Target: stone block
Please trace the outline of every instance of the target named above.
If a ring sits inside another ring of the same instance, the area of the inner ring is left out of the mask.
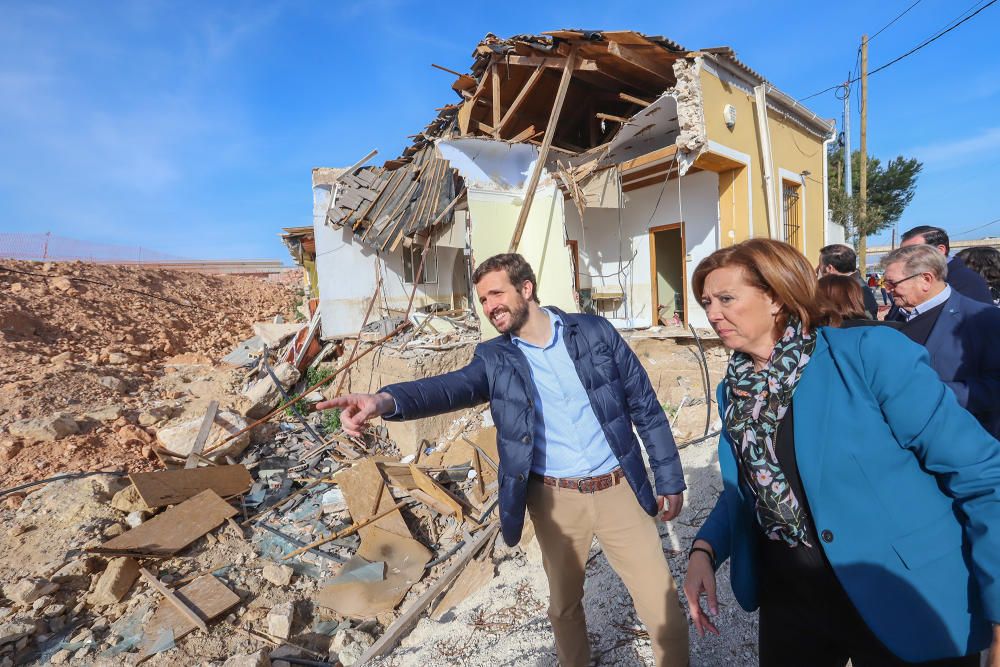
[[[244,396],[248,399],[248,406],[244,414],[251,419],[258,419],[264,416],[280,403],[282,399],[281,393],[269,376],[260,379],[244,392]],[[287,389],[297,382],[300,376],[298,370],[292,365],[288,363],[283,363],[276,366],[273,370],[283,388]]]
[[[79,426],[73,417],[67,413],[56,413],[42,417],[12,422],[8,427],[9,434],[31,442],[48,441],[54,441],[79,432]]]
[[[94,606],[101,606],[114,604],[121,600],[126,594],[139,575],[139,566],[133,558],[127,557],[118,557],[111,560],[99,579],[94,591],[87,598],[88,603]]]
[[[263,566],[262,576],[266,580],[277,586],[284,587],[289,585],[294,571],[290,566],[273,563],[268,563]]]
[[[291,630],[294,618],[294,607],[292,602],[287,602],[274,606],[267,615],[268,633],[275,637],[282,639],[288,639],[291,635]]]
[[[244,654],[231,656],[223,663],[222,667],[271,667],[271,660],[265,652],[263,650],[250,654]]]
[[[199,432],[204,417],[200,416],[193,419],[182,421],[160,429],[157,433],[157,438],[164,449],[183,458],[188,457]],[[220,410],[216,415],[205,446],[207,451],[215,444],[245,428],[248,422],[240,415],[230,410]],[[250,433],[244,433],[222,447],[211,451],[210,458],[220,458],[226,456],[238,456],[250,444]]]

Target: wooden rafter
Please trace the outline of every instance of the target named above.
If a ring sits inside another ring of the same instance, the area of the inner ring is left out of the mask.
[[[498,138],[501,136],[503,130],[523,103],[533,88],[540,78],[545,69],[543,66],[538,66],[532,73],[519,92],[512,103],[498,123],[495,123],[495,131]]]

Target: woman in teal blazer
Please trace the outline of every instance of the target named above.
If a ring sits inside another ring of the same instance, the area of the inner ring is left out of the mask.
[[[713,327],[733,355],[718,395],[724,426],[718,449],[724,489],[692,546],[685,590],[696,630],[718,632],[698,598],[706,593],[710,614],[716,612],[715,568],[730,558],[732,590],[745,611],[760,609],[760,659],[762,665],[844,666],[849,658],[855,667],[910,664],[979,665],[978,651],[997,644],[995,625],[1000,618],[1000,446],[958,402],[930,367],[925,350],[894,330],[878,326],[842,330],[822,325],[831,318],[817,301],[814,275],[806,259],[788,244],[758,238],[715,252],[697,267],[692,281]],[[989,665],[1000,666],[995,649]]]

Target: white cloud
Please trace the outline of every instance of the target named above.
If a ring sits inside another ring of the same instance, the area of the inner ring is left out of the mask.
[[[976,160],[996,159],[1000,148],[1000,127],[992,127],[984,130],[973,136],[967,136],[925,145],[911,149],[906,154],[913,155],[923,162],[926,170],[955,168],[961,166],[965,166]]]

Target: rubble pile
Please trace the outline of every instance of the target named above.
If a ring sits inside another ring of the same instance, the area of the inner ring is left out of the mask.
[[[0,262],[0,461],[4,462],[0,482],[4,488],[66,470],[97,469],[108,465],[147,466],[156,427],[182,411],[184,402],[200,389],[198,382],[174,386],[167,392],[156,386],[166,373],[217,357],[235,343],[257,320],[293,316],[295,294],[285,286],[243,276],[214,276],[138,267],[75,263],[39,263],[4,260]]]

